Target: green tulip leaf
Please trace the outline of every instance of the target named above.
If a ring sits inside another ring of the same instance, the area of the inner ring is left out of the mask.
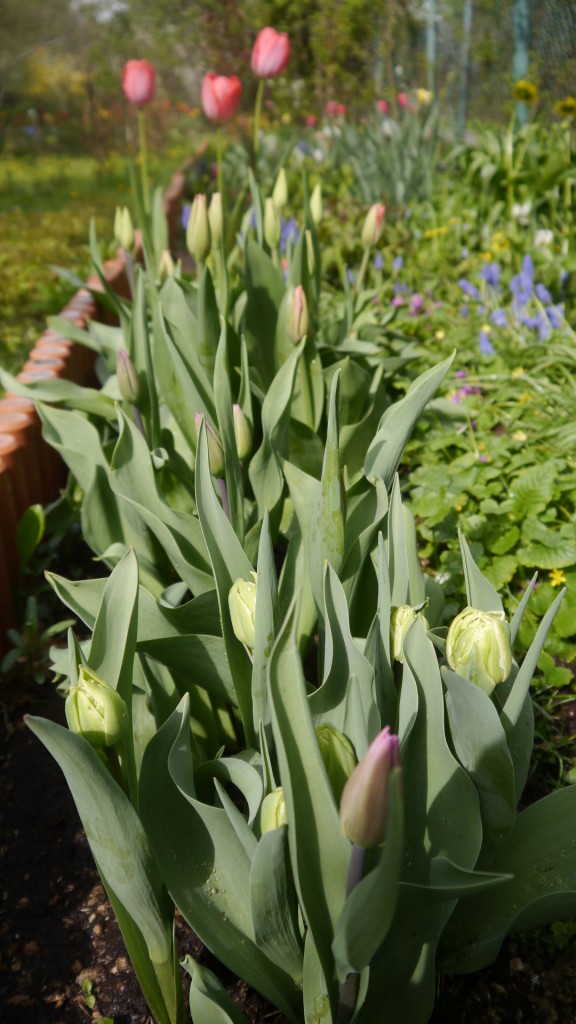
[[[250,877],[250,902],[256,945],[275,963],[290,974],[296,985],[302,984],[303,966],[303,943],[298,922],[298,906],[289,858],[286,825],[265,833],[261,838],[253,856]]]

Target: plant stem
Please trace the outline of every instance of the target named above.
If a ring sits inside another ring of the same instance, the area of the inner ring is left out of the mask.
[[[221,478],[217,479],[217,483],[221,498],[222,502],[223,509],[229,521],[231,521],[231,517],[230,506],[227,487],[225,481]]]
[[[359,293],[361,289],[363,281],[367,268],[370,255],[370,248],[366,247],[364,250],[361,263],[356,282],[356,291]]]
[[[350,973],[339,987],[339,1002],[337,1020],[337,1024],[345,1024],[352,1019],[356,1006],[360,976],[356,973]],[[346,888],[346,896],[347,898],[362,879],[366,850],[353,843],[349,864]]]
[[[256,98],[254,118],[253,135],[253,145],[254,159],[256,159],[259,146],[259,127],[260,123],[263,97],[265,82],[264,78],[259,80]]]
[[[139,140],[141,171],[143,199],[145,212],[149,214],[150,208],[150,196],[148,170],[148,157],[144,110],[140,107],[137,112]]]
[[[216,139],[217,155],[217,184],[218,190],[223,198],[223,170],[222,166],[223,162],[223,136],[221,126],[218,126]]]

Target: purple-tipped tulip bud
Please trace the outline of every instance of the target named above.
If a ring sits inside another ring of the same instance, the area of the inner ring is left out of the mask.
[[[361,238],[364,248],[369,248],[376,245],[380,239],[382,235],[384,227],[385,207],[380,203],[375,203],[368,212],[363,226]]]
[[[219,435],[216,431],[201,413],[195,413],[195,422],[196,432],[198,436],[203,418],[205,423],[208,448],[209,464],[210,471],[213,476],[221,479],[224,475],[225,467],[223,446]]]
[[[367,848],[375,847],[382,844],[386,840],[389,800],[389,781],[391,772],[400,766],[398,736],[392,735],[387,725],[372,743],[352,773],[344,788],[340,804],[340,821],[343,834],[356,846]]]
[[[264,798],[260,811],[260,829],[262,835],[287,823],[286,807],[285,802],[284,791],[282,787],[279,787]]]
[[[202,194],[196,194],[191,207],[186,233],[186,242],[188,250],[195,260],[204,262],[210,251],[211,242],[209,221],[206,203],[206,196]]]
[[[511,673],[512,661],[510,627],[503,611],[485,612],[467,606],[453,621],[448,632],[446,644],[446,656],[451,669],[490,695],[496,685],[506,680]]]
[[[348,738],[331,725],[323,724],[315,730],[317,739],[322,757],[334,795],[336,801],[339,805],[344,787],[356,766],[357,761],[354,749]]]
[[[77,684],[71,687],[65,702],[65,714],[70,730],[82,736],[95,748],[105,747],[115,745],[121,740],[128,717],[126,704],[117,691],[88,668],[83,665],[79,671]]]
[[[309,325],[309,318],[307,301],[303,286],[300,284],[290,290],[288,301],[288,306],[287,329],[288,336],[295,346],[304,338],[308,331]]]
[[[136,404],[140,393],[139,383],[133,363],[125,350],[121,350],[117,360],[116,373],[118,388],[123,400],[132,404]]]
[[[251,451],[252,447],[252,431],[247,419],[240,405],[234,403],[233,408],[233,420],[235,439],[238,456],[240,460],[247,458]]]

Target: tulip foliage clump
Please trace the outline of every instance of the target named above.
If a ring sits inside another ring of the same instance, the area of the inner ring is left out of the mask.
[[[265,996],[293,1024],[405,1019],[424,1024],[433,1010],[437,971],[468,972],[492,962],[507,933],[576,912],[576,853],[573,833],[576,787],[567,787],[518,812],[529,769],[534,730],[530,681],[561,595],[547,612],[521,666],[512,649],[531,589],[508,623],[498,594],[479,571],[462,536],[463,609],[449,628],[442,624],[443,590],[420,566],[411,516],[403,502],[398,471],[406,441],[450,367],[450,358],[415,379],[400,399],[394,388],[396,370],[409,359],[394,347],[364,291],[343,293],[339,317],[325,317],[318,224],[322,201],[305,198],[299,236],[281,267],[273,210],[252,177],[252,206],[231,251],[226,248],[226,204],[198,202],[188,236],[199,274],[191,281],[167,253],[167,234],[158,193],[141,219],[142,262],[133,261],[132,299],[118,298],[105,281],[94,234],[91,252],[117,326],[94,323],[71,336],[98,352],[99,390],[56,379],[26,388],[3,374],[12,391],[34,394],[48,441],[62,454],[77,485],[84,538],[109,570],[108,578],[75,582],[51,575],[54,590],[91,632],[82,642],[70,631],[67,653],[53,667],[68,682],[67,729],[36,717],[27,723],[58,761],[67,779],[143,991],[157,1024],[180,1024],[185,1018],[174,928],[175,908],[221,963]],[[194,1024],[245,1020],[215,975],[186,957]],[[364,229],[366,250],[382,229],[384,210],[378,203]],[[283,42],[273,39],[280,64],[288,57]],[[123,213],[119,222],[128,246],[133,239]],[[257,74],[273,74],[260,53]],[[211,79],[214,104],[223,97]]]

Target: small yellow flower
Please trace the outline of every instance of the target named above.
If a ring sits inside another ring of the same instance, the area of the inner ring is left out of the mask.
[[[520,404],[525,404],[531,401],[531,397],[532,397],[529,391],[525,391],[520,395],[518,400]]]
[[[487,334],[491,333],[492,329],[491,325],[486,323],[482,325],[481,330],[483,332]]]
[[[444,340],[445,336],[445,332],[442,330],[438,330],[435,332],[435,336],[436,340],[440,341]]]
[[[511,377],[514,379],[519,377],[525,374],[525,372],[524,368],[520,367],[515,367],[511,372]]]
[[[284,112],[281,117],[281,122],[286,125],[287,125],[291,124],[292,120],[292,115],[288,112]]]
[[[493,255],[491,251],[486,251],[481,253],[481,259],[486,262],[487,262],[493,259]]]
[[[497,232],[492,236],[491,243],[491,249],[496,254],[506,251],[510,247],[510,243],[506,236],[503,232]]]
[[[429,106],[433,99],[433,93],[427,89],[421,88],[417,88],[415,91],[415,95],[420,106]]]
[[[512,435],[514,440],[519,442],[523,442],[527,440],[527,435],[523,430],[518,430]]]
[[[576,117],[576,97],[568,96],[557,102],[554,108],[554,112],[558,115],[564,117]]]
[[[554,587],[559,586],[566,583],[566,577],[564,573],[561,569],[553,569],[549,574],[549,578],[550,584]]]
[[[518,101],[531,105],[535,103],[539,98],[537,89],[531,82],[521,79],[514,84],[512,91],[513,98]]]
[[[442,236],[448,233],[448,226],[440,226],[435,228],[430,229],[423,233],[423,239],[431,239]]]

